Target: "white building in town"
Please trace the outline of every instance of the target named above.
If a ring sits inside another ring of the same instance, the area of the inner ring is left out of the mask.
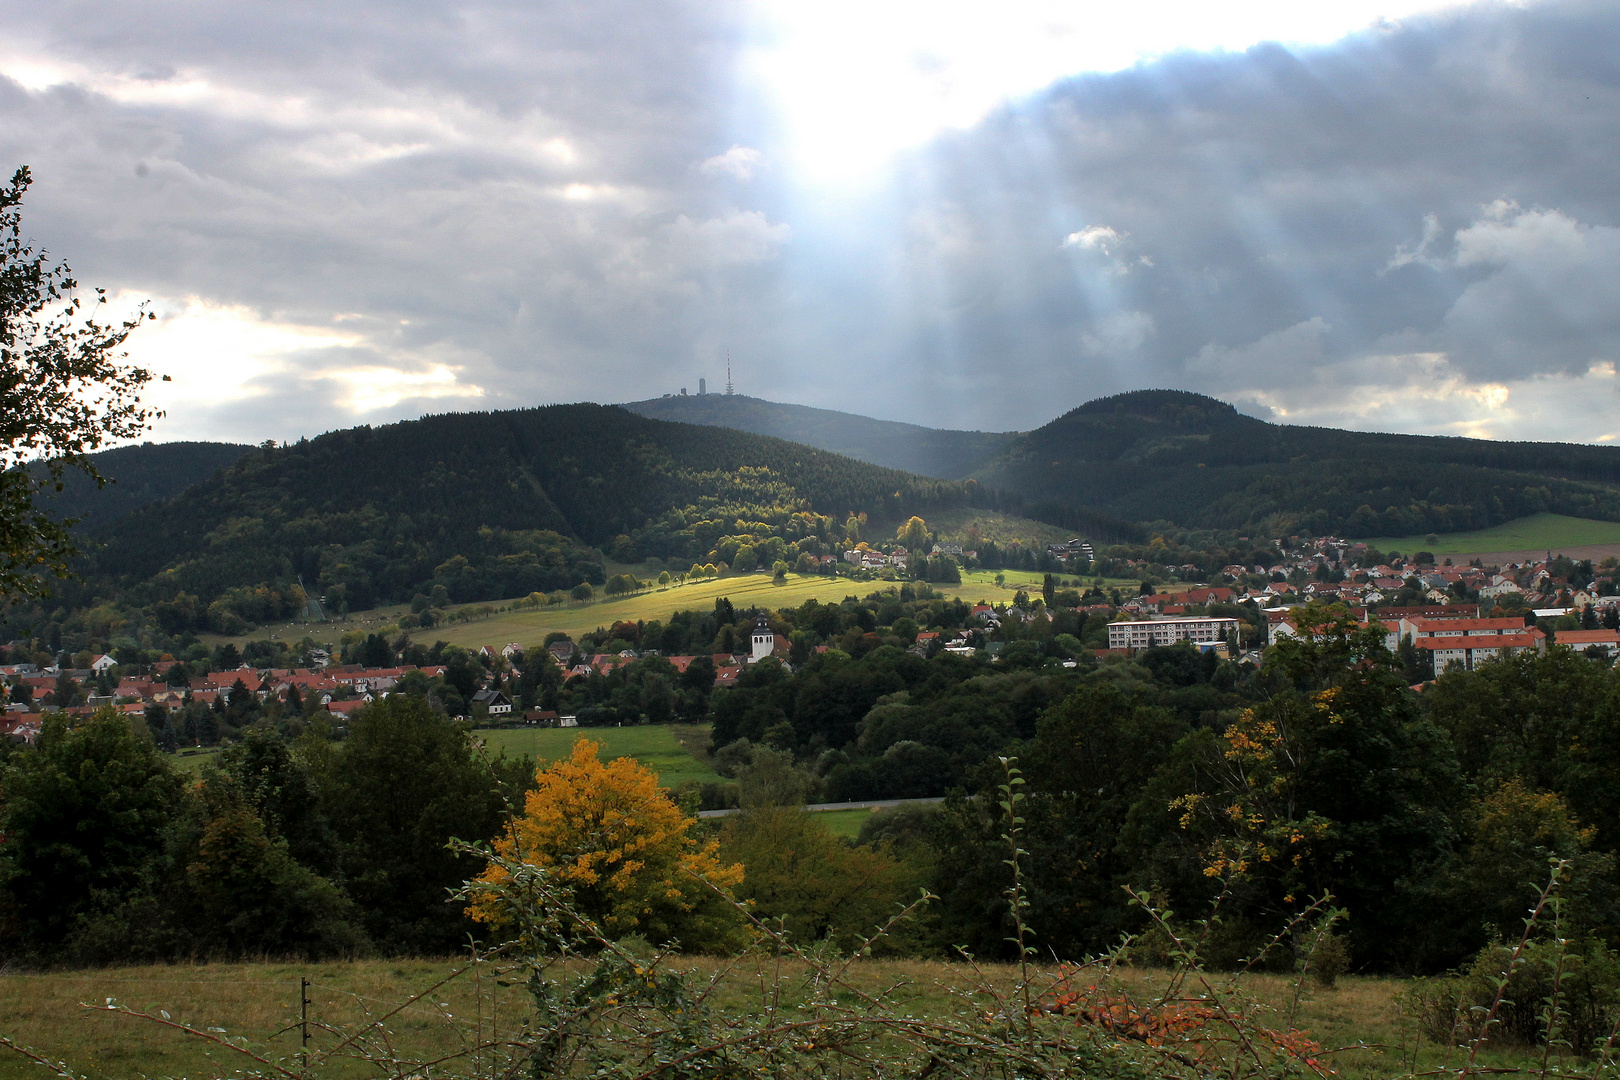
[[[1213,642],[1224,641],[1238,633],[1239,620],[1231,617],[1170,617],[1148,620],[1113,623],[1109,625],[1109,649],[1134,649],[1168,645],[1185,640],[1196,642]]]

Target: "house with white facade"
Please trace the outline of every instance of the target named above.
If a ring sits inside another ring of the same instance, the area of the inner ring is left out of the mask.
[[[1526,651],[1545,652],[1546,634],[1537,627],[1527,627],[1522,618],[1493,618],[1458,619],[1411,617],[1400,620],[1401,637],[1410,636],[1415,646],[1431,653],[1437,675],[1456,664],[1468,671],[1487,660],[1510,656]]]

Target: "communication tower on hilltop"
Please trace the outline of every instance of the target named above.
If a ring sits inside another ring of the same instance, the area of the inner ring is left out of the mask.
[[[727,379],[725,392],[727,396],[732,396],[734,392],[733,387],[731,369],[731,365],[728,349],[727,354]]]
[[[699,378],[699,387],[698,392],[699,396],[706,396],[706,378]]]

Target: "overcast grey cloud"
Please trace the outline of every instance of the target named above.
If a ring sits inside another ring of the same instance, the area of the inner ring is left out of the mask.
[[[1117,73],[1072,77],[896,155],[877,173],[829,181],[812,171],[744,61],[760,36],[758,12],[744,4],[384,4],[345,5],[9,4],[0,12],[0,162],[28,162],[37,177],[25,218],[32,233],[125,303],[149,296],[164,318],[135,344],[142,357],[175,376],[160,437],[282,438],[431,411],[645,397],[722,380],[728,350],[746,393],[948,427],[1028,428],[1097,395],[1151,385],[1204,390],[1260,415],[1362,428],[1601,441],[1620,435],[1620,164],[1619,9],[1598,3],[1484,4],[1398,21],[1324,47],[1173,54]]]

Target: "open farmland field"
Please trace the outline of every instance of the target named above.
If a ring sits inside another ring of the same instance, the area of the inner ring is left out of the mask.
[[[1517,519],[1485,530],[1439,535],[1435,543],[1429,543],[1424,535],[1374,538],[1365,541],[1370,545],[1384,551],[1395,550],[1409,556],[1419,550],[1429,551],[1438,556],[1502,554],[1522,553],[1539,557],[1548,552],[1582,558],[1592,557],[1601,558],[1606,554],[1620,554],[1620,523],[1579,518],[1547,513]],[[1577,549],[1615,548],[1615,552],[1591,553]]]
[[[219,1077],[262,1066],[158,1024],[108,1011],[107,999],[207,1029],[222,1029],[266,1057],[297,1067],[299,978],[310,979],[312,1048],[317,1052],[337,1041],[318,1024],[346,1031],[378,1019],[394,1005],[427,990],[459,966],[453,960],[397,960],[298,964],[263,963],[158,966],[0,976],[0,1034],[64,1062],[88,1080],[150,1076]],[[1384,1077],[1441,1065],[1446,1053],[1426,1045],[1411,1059],[1412,1032],[1395,1001],[1407,984],[1397,979],[1343,977],[1335,990],[1303,986],[1295,1025],[1325,1047],[1365,1046],[1329,1055],[1325,1063],[1343,1077]],[[385,1022],[401,1056],[427,1057],[454,1051],[479,1028],[488,1034],[492,1005],[502,1031],[515,1029],[526,1003],[520,986],[497,986],[490,970],[477,981],[465,976],[447,983]],[[1007,994],[1016,985],[1017,971],[1005,965],[866,959],[849,968],[850,983],[869,993],[891,992],[896,1003],[917,1016],[978,1015],[992,1000],[980,987]],[[723,1010],[757,1009],[760,984],[776,961],[743,958],[722,975],[714,1001]],[[1282,1027],[1296,987],[1291,978],[1253,974],[1242,979],[1243,990],[1261,1005],[1262,1024]],[[1166,971],[1117,969],[1117,987],[1144,999],[1166,986]],[[1481,1071],[1534,1065],[1528,1055],[1486,1047],[1476,1062]],[[44,1075],[39,1065],[0,1049],[0,1080]],[[672,964],[706,980],[729,962],[708,958],[680,958]],[[313,1073],[321,1077],[374,1076],[376,1068],[358,1061],[340,1062]],[[802,973],[791,963],[785,965],[786,1007],[794,1009]],[[1037,971],[1036,986],[1050,986],[1057,972]],[[466,1075],[462,1066],[436,1075]],[[1450,1052],[1451,1064],[1460,1064],[1460,1052]]]
[[[661,785],[672,788],[690,780],[717,781],[721,778],[708,763],[707,750],[710,733],[705,725],[650,725],[646,726],[587,728],[517,728],[480,730],[476,733],[492,753],[504,752],[509,756],[531,756],[541,765],[569,756],[576,741],[585,737],[600,744],[599,756],[605,761],[630,756],[658,774]]]
[[[718,597],[727,597],[738,610],[756,606],[769,609],[796,607],[813,598],[823,603],[836,603],[851,595],[863,596],[899,583],[789,574],[785,585],[775,585],[770,574],[748,574],[602,600],[582,605],[570,605],[530,610],[510,610],[487,618],[413,633],[418,640],[443,640],[468,647],[516,642],[526,646],[540,643],[548,632],[559,631],[574,637],[619,621],[665,620],[676,610],[709,610]],[[958,597],[968,602],[1009,602],[1019,588],[1038,594],[1044,577],[1041,573],[1006,571],[1004,586],[995,585],[996,571],[979,571],[965,574],[961,585],[932,584],[941,595]]]

